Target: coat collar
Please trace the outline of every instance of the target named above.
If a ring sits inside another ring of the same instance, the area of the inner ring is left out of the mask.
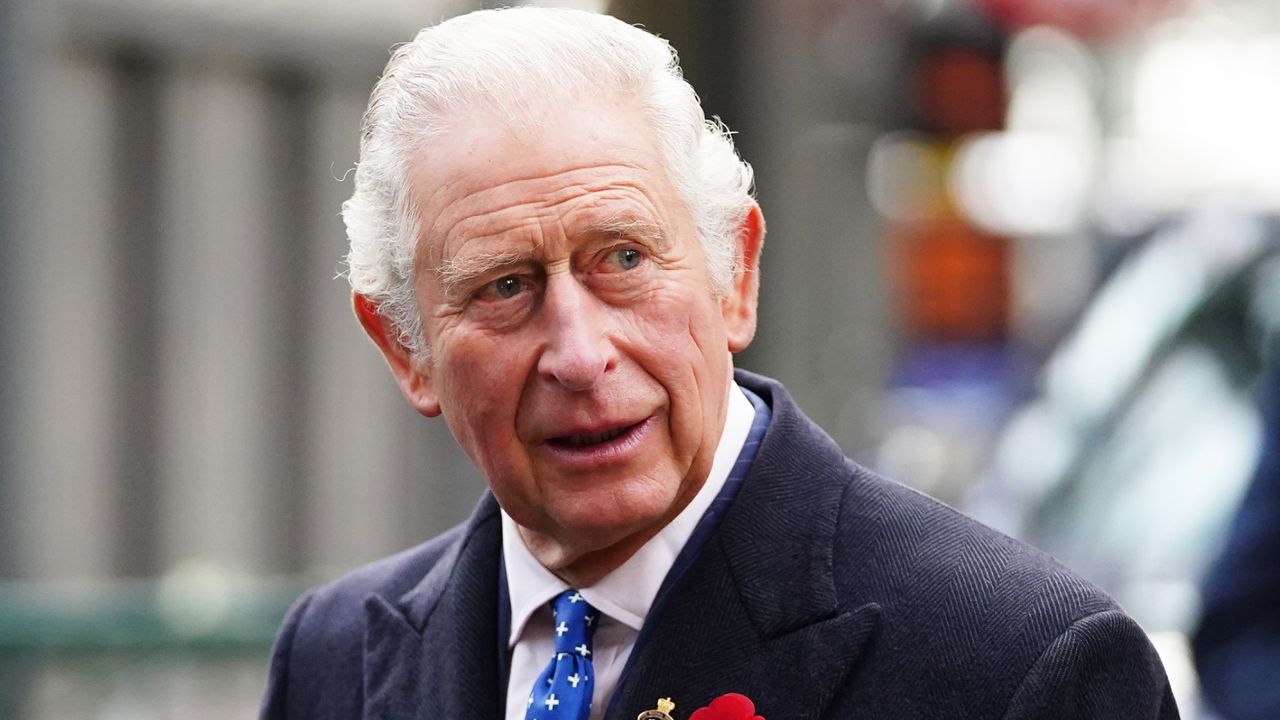
[[[832,560],[836,542],[847,542],[837,524],[851,468],[836,444],[800,413],[781,384],[739,370],[737,381],[765,399],[773,409],[773,420],[746,480],[716,533],[654,621],[655,630],[643,647],[638,647],[607,716],[611,720],[630,720],[664,696],[675,699],[682,717],[727,691],[750,697],[763,717],[818,718],[842,686],[879,624],[879,606],[837,596]]]
[[[365,607],[364,716],[367,720],[401,718],[438,717],[466,720],[488,720],[501,717],[505,700],[504,656],[498,653],[498,567],[501,544],[498,505],[487,492],[455,542],[417,586],[399,598],[390,599],[375,595],[367,599]]]

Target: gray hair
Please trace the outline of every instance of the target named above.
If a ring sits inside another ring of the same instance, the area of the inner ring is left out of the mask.
[[[555,93],[585,92],[589,96],[614,89],[634,96],[646,111],[672,184],[688,208],[708,262],[714,293],[726,293],[735,272],[735,233],[752,204],[752,168],[737,156],[729,131],[717,121],[707,121],[695,92],[682,76],[674,49],[664,40],[612,17],[562,8],[522,7],[472,12],[420,31],[412,41],[396,49],[374,89],[364,119],[353,195],[341,208],[349,239],[348,278],[353,289],[373,301],[399,334],[400,341],[416,355],[427,351],[414,289],[414,257],[421,226],[408,198],[408,162],[427,140],[448,130],[449,122],[467,117],[465,109],[480,106],[514,123],[527,116],[535,103]]]

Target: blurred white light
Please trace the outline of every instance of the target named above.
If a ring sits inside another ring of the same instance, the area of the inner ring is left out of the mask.
[[[876,140],[870,151],[867,164],[867,182],[869,198],[878,212],[887,219],[900,223],[906,223],[928,217],[935,212],[943,173],[938,153],[918,135],[907,133],[891,133]]]
[[[156,598],[162,614],[171,628],[184,636],[198,636],[212,632],[229,617],[232,603],[233,579],[230,573],[220,565],[204,560],[188,560],[178,565],[160,580]]]
[[[1097,135],[1097,124],[1093,114],[1092,102],[1087,89],[1079,83],[1077,79],[1065,74],[1052,73],[1032,76],[1017,85],[1011,98],[1007,124],[1008,129],[1014,132],[1055,132],[1074,139],[1091,140]]]
[[[1152,152],[1165,158],[1167,174],[1178,181],[1174,201],[1183,202],[1205,196],[1228,195],[1260,209],[1280,209],[1280,86],[1280,35],[1259,33],[1255,29],[1201,21],[1170,24],[1157,34],[1139,60],[1134,81],[1133,124],[1136,141],[1152,144]]]
[[[1090,176],[1088,148],[1059,135],[1044,133],[993,133],[972,137],[961,143],[947,184],[960,210],[973,222],[994,233],[1012,235],[1048,235],[1068,232],[1079,223]]]
[[[1099,73],[1088,53],[1081,43],[1065,33],[1048,27],[1035,27],[1019,33],[1010,44],[1006,64],[1010,100],[1006,128],[1014,132],[1047,132],[1063,135],[1074,141],[1094,144],[1099,134],[1099,125],[1093,99]]]
[[[1106,232],[1120,236],[1137,236],[1152,229],[1161,218],[1185,204],[1186,198],[1177,172],[1171,171],[1167,157],[1156,150],[1152,143],[1142,143],[1129,138],[1114,138],[1106,142],[1101,153],[1098,176],[1091,200],[1094,221]]]
[[[1177,705],[1181,708],[1191,708],[1196,707],[1199,694],[1198,676],[1195,669],[1193,654],[1190,642],[1184,633],[1177,631],[1152,632],[1149,637],[1165,669]]]

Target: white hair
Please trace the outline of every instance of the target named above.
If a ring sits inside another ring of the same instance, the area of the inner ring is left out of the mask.
[[[547,97],[571,93],[591,97],[617,90],[635,97],[648,116],[670,180],[689,211],[707,259],[714,293],[726,293],[735,272],[735,232],[752,205],[752,169],[738,157],[727,129],[717,121],[707,121],[695,92],[682,76],[674,49],[664,40],[612,17],[562,8],[522,7],[472,12],[420,31],[412,41],[396,49],[374,89],[364,119],[353,195],[341,208],[349,239],[348,278],[353,289],[376,303],[380,314],[396,328],[401,342],[416,355],[427,350],[414,290],[414,258],[421,224],[409,202],[407,171],[410,159],[433,137],[447,131],[450,122],[466,120],[468,108],[483,107],[495,116],[516,123]]]

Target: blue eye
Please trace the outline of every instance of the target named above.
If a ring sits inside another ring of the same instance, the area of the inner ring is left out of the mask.
[[[492,291],[501,299],[508,299],[518,294],[522,288],[522,284],[519,278],[512,276],[508,276],[499,279],[494,282],[491,287]]]
[[[613,252],[614,256],[618,265],[622,269],[627,270],[632,269],[638,266],[643,258],[642,254],[637,250],[633,248],[626,248]]]

